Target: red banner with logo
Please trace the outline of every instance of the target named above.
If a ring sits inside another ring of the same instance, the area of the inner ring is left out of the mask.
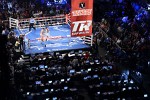
[[[92,26],[93,10],[93,0],[72,0],[71,3],[72,10],[71,11],[71,36],[88,36],[92,35]]]

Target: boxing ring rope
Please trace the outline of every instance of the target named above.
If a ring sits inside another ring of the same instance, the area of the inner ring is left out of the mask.
[[[80,38],[85,41],[84,42],[84,43],[89,45],[92,46],[93,42],[93,35],[89,36],[84,36]]]
[[[42,17],[34,18],[36,22],[35,27],[42,27],[40,28],[45,27],[45,23],[47,26],[62,25],[67,23],[65,22],[66,20],[65,16],[66,17],[65,15],[60,15],[58,16],[54,16],[46,17]],[[30,18],[26,19],[19,19],[19,25],[20,29],[29,28],[29,22]]]
[[[9,20],[9,28],[18,28],[19,22],[19,20],[15,19],[10,17]]]
[[[68,24],[70,27],[71,21],[70,12],[69,14],[56,16],[44,17],[40,17],[34,18],[36,22],[35,25],[35,27],[39,28],[38,27],[42,28],[46,26],[44,25],[50,26],[61,25]],[[18,29],[20,34],[25,34],[25,35],[29,33],[30,32],[26,33],[23,33],[22,30],[26,29],[24,28],[29,28],[29,22],[30,18],[24,19],[20,19],[18,20],[13,18],[9,18],[9,27],[12,28],[16,28]],[[92,46],[93,39],[93,35],[89,36],[84,36],[80,38],[84,41],[84,43],[89,45]],[[38,38],[34,40],[30,40],[25,37],[25,38],[27,42],[28,48],[30,48],[30,42],[36,41],[41,39],[39,38]],[[69,35],[65,37],[60,36],[50,37],[47,39],[51,39],[66,38],[70,38],[70,35]]]
[[[70,13],[68,14],[66,14],[66,22],[71,28],[71,24],[70,26],[71,22],[71,17]]]

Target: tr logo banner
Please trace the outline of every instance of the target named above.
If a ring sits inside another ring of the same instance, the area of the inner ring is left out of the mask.
[[[71,13],[71,36],[88,36],[92,35],[92,28],[93,12],[93,0],[71,0],[71,8],[72,6]]]
[[[73,22],[74,26],[73,27],[72,32],[76,32],[79,31],[80,32],[85,31],[89,31],[90,29],[91,24],[92,26],[92,20],[88,20],[86,21],[79,21]]]

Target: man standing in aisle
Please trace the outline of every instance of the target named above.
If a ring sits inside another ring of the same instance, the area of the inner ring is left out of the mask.
[[[30,18],[29,27],[29,31],[31,31],[31,28],[37,29],[34,27],[34,25],[36,22],[34,18],[32,17]]]

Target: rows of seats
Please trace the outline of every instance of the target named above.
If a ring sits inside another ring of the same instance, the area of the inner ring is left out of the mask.
[[[106,74],[95,73],[95,69],[93,73],[94,74],[89,73],[85,76],[83,77],[83,81],[86,86],[87,89],[90,96],[91,96],[92,100],[108,99],[108,100],[112,99],[116,100],[121,99],[130,99],[128,100],[137,99],[147,99],[145,98],[144,98],[144,92],[131,78],[127,78],[127,79],[122,76],[121,73],[119,73],[115,72],[110,74],[109,72],[106,71],[110,71],[113,72],[113,68],[109,66],[105,66],[99,71],[103,71],[103,69],[105,73],[106,72],[107,74]],[[147,94],[145,95],[146,97],[147,95]]]
[[[18,68],[16,68],[16,83],[20,84],[22,85],[18,86],[19,89],[23,99],[27,99],[40,100],[44,99],[48,100],[53,98],[54,99],[60,99],[61,97],[61,100],[65,99],[72,100],[78,99],[78,88],[74,86],[72,75],[73,76],[75,72],[75,69],[72,67],[74,66],[73,59],[76,54],[72,53],[68,54],[70,55],[56,53],[55,55],[50,54],[48,55],[39,54],[37,55],[30,55],[29,59],[30,63],[30,66],[24,65],[21,69],[18,65]],[[64,63],[64,59],[61,58],[63,58],[70,59],[70,63]],[[22,73],[24,73],[24,75],[17,75],[19,73],[17,73],[20,68],[21,72]],[[78,53],[78,56],[82,56],[82,53]]]
[[[144,98],[144,93],[142,89],[130,78],[128,78],[128,76],[121,75],[123,74],[118,70],[117,70],[116,66],[110,63],[105,62],[99,57],[95,55],[88,51],[77,51],[79,52],[62,53],[64,54],[58,53],[45,55],[41,54],[35,55],[30,55],[30,66],[23,65],[21,69],[17,67],[16,70],[15,77],[16,75],[16,81],[19,85],[17,86],[22,99],[33,100],[80,100],[81,93],[80,88],[80,83],[84,84],[83,88],[87,91],[91,100],[108,99],[118,99],[118,100],[122,98],[126,99],[130,98],[130,99],[134,98],[139,99]],[[16,74],[18,74],[17,68],[21,70],[20,76]],[[128,93],[134,94],[134,96],[129,95]],[[79,85],[76,85],[76,82],[78,82]],[[23,74],[22,76],[21,74],[22,72]]]

